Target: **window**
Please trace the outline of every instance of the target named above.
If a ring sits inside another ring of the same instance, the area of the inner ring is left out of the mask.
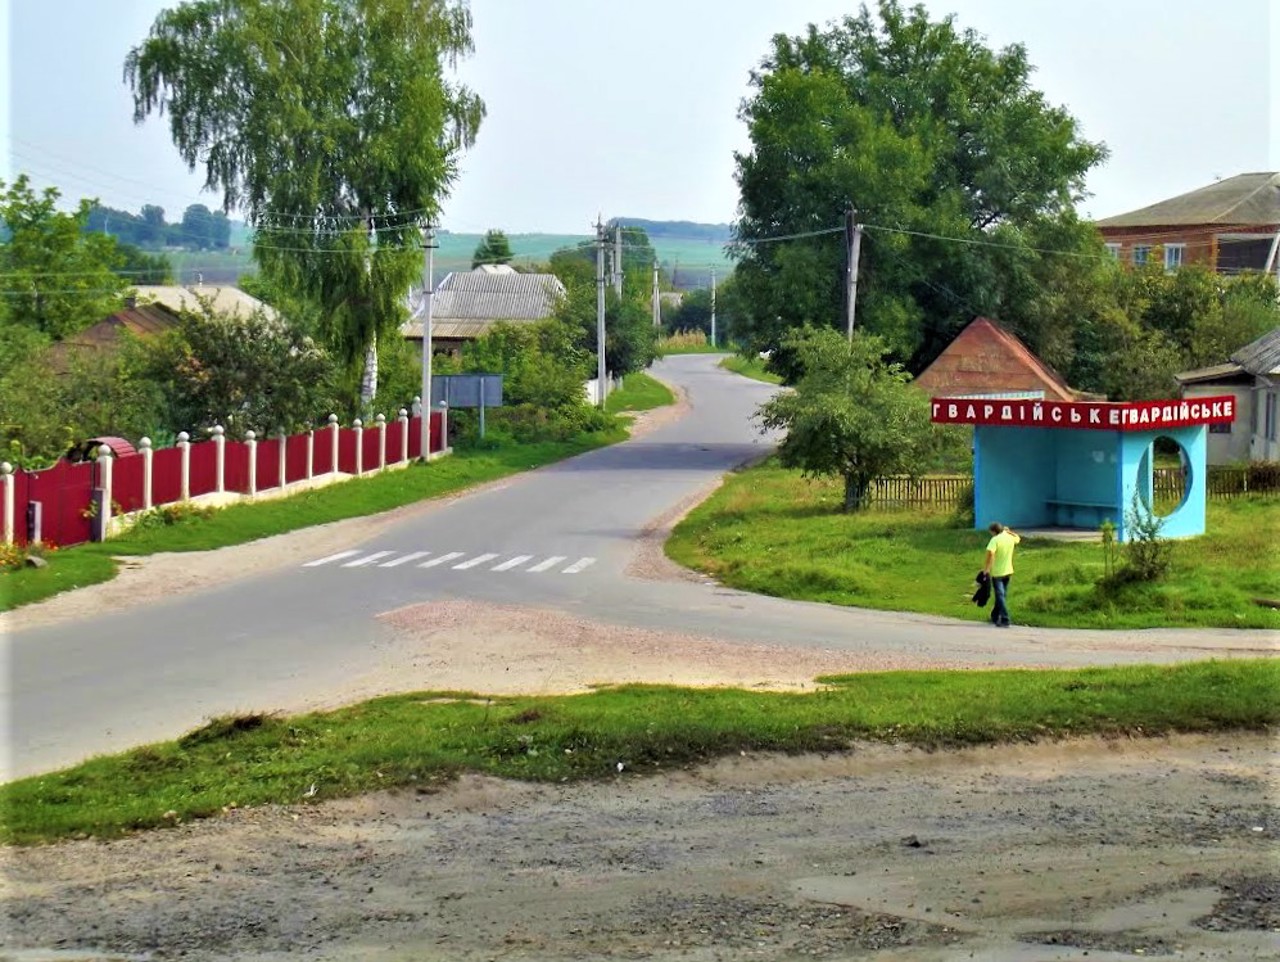
[[[1134,245],[1132,253],[1132,263],[1136,266],[1146,265],[1151,248],[1149,245]]]
[[[1120,256],[1122,245],[1118,243],[1108,243],[1104,245],[1111,257],[1118,260]]]
[[[1211,423],[1209,426],[1209,434],[1232,434],[1232,423],[1228,422],[1226,423]]]
[[[1185,244],[1168,244],[1164,246],[1164,266],[1167,272],[1182,267]]]

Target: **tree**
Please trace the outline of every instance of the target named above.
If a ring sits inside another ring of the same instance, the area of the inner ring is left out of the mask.
[[[755,349],[779,347],[788,328],[806,323],[837,328],[844,326],[844,214],[852,206],[866,225],[859,281],[858,324],[884,337],[894,355],[918,368],[928,363],[966,322],[1000,304],[1004,280],[992,261],[995,248],[976,246],[1002,227],[1022,228],[1067,216],[1082,191],[1086,172],[1106,155],[1102,146],[1081,139],[1075,120],[1063,109],[1051,106],[1029,84],[1031,67],[1020,44],[992,52],[973,31],[959,31],[951,17],[931,22],[923,5],[906,9],[896,0],[880,0],[876,8],[798,37],[775,36],[772,51],[752,77],[753,93],[740,110],[753,146],[736,157],[741,216],[734,226],[744,313],[741,330]],[[758,243],[793,234],[806,235],[786,241]]]
[[[213,230],[213,216],[209,208],[202,204],[193,204],[188,206],[184,212],[181,224],[182,230],[183,245],[198,250],[208,249],[214,246],[212,234]]]
[[[191,169],[203,163],[207,187],[222,192],[224,210],[242,207],[257,235],[253,254],[263,273],[316,302],[323,314],[326,339],[345,364],[366,364],[361,393],[367,403],[376,393],[377,337],[395,336],[407,313],[405,293],[421,273],[421,226],[438,218],[441,200],[456,177],[458,152],[473,142],[484,113],[483,102],[466,88],[446,81],[442,67],[472,50],[470,11],[458,0],[195,0],[159,14],[147,40],[130,52],[124,70],[133,92],[136,122],[167,110],[174,144]]]
[[[854,511],[865,505],[866,493],[873,479],[882,475],[920,472],[931,452],[934,436],[926,395],[910,385],[910,376],[900,364],[887,362],[885,341],[859,330],[851,340],[830,329],[811,329],[791,333],[785,345],[798,358],[802,372],[793,391],[780,393],[759,409],[764,428],[787,431],[778,451],[783,466],[800,468],[807,476],[838,476],[844,479],[843,510]]]
[[[164,246],[166,239],[166,230],[168,226],[166,222],[164,208],[149,204],[143,206],[140,211],[141,232],[139,242],[140,246],[155,248]]]
[[[489,230],[473,252],[472,270],[481,265],[490,264],[504,265],[511,261],[513,254],[506,234],[500,230]]]
[[[83,200],[73,214],[57,210],[59,191],[50,187],[37,196],[23,174],[8,188],[0,181],[0,220],[10,239],[0,247],[0,289],[3,293],[5,323],[25,326],[58,340],[100,320],[119,309],[123,292],[130,284],[113,271],[121,259],[113,237],[83,232],[93,203]]]

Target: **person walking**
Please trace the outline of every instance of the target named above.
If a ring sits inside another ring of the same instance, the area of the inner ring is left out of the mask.
[[[1007,604],[1008,585],[1014,570],[1013,562],[1014,548],[1021,540],[1018,534],[1000,523],[992,522],[988,529],[992,536],[987,544],[984,568],[984,573],[989,577],[994,599],[990,619],[998,627],[1009,627],[1011,622]]]

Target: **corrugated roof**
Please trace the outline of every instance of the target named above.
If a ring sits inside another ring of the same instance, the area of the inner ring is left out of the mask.
[[[196,296],[211,298],[215,310],[225,313],[249,315],[261,307],[272,321],[278,318],[277,312],[268,305],[235,287],[218,287],[208,286],[186,287],[174,285],[140,285],[135,287],[140,301],[153,301],[175,312],[197,309],[199,305]]]
[[[1184,194],[1129,212],[1098,220],[1095,225],[1101,228],[1210,225],[1235,226],[1271,226],[1280,224],[1280,172],[1255,172],[1237,175]]]
[[[980,316],[966,326],[915,382],[923,389],[939,396],[969,395],[977,393],[1042,391],[1049,400],[1077,400],[1081,395],[1069,387],[1061,377],[1038,358],[1017,337],[989,319]]]
[[[1254,376],[1269,376],[1280,375],[1280,327],[1277,327],[1234,353],[1230,356],[1230,360]]]
[[[526,274],[478,269],[473,271],[451,273],[441,281],[432,296],[432,334],[441,337],[474,338],[482,335],[497,322],[521,323],[542,320],[552,316],[559,299],[565,295],[565,290],[558,278],[550,274]],[[417,339],[422,337],[422,302],[418,300],[413,318],[400,329],[405,337]]]
[[[1186,384],[1227,380],[1236,376],[1245,377],[1244,372],[1240,365],[1233,363],[1224,363],[1178,373],[1174,375],[1176,380],[1181,384]]]

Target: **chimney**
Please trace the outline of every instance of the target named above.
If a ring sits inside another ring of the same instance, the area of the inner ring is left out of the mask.
[[[137,305],[137,300],[136,295],[130,294],[125,297],[124,301],[126,309],[134,309]]]

